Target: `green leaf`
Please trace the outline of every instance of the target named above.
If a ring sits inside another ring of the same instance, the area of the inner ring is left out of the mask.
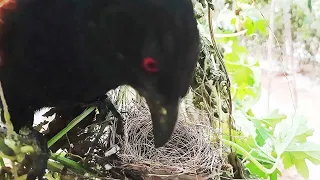
[[[242,100],[240,101],[244,100],[245,97],[250,96],[255,96],[256,94],[250,87],[242,86],[243,87],[239,87],[236,89],[236,93],[235,94],[237,99]]]
[[[284,166],[286,169],[293,166],[296,166],[298,171],[303,177],[307,179],[309,175],[308,166],[307,168],[306,161],[308,158],[312,163],[316,164],[320,164],[320,145],[309,142],[307,142],[307,138],[313,134],[313,129],[308,128],[306,119],[302,116],[297,115],[292,119],[288,118],[283,121],[279,123],[275,131],[275,135],[277,139],[275,146],[276,153],[282,157]]]
[[[242,54],[243,53],[247,55],[248,53],[247,49],[245,49],[247,48],[243,46],[238,44],[239,43],[233,43],[232,46],[232,52],[236,54]]]
[[[236,83],[238,87],[243,86],[253,86],[255,83],[255,77],[253,72],[251,68],[247,66],[233,63],[232,63],[228,61],[224,61],[226,62],[226,66],[229,72],[232,76],[234,83]]]
[[[306,160],[301,160],[297,162],[296,161],[296,165],[295,163],[297,171],[302,175],[302,177],[306,178],[304,179],[309,179],[309,170],[307,165],[305,161]]]
[[[236,23],[236,18],[232,18],[230,23],[233,25],[237,24]]]
[[[279,174],[281,177],[281,173],[278,168],[275,172],[269,175],[270,180],[277,180]]]
[[[5,140],[2,136],[0,139],[0,151],[6,155],[10,156],[14,156],[15,154],[15,153],[5,142]]]
[[[250,162],[244,167],[248,168],[250,173],[255,175],[259,177],[260,178],[264,178],[265,180],[268,176],[268,175],[258,168],[257,167],[254,163]]]
[[[268,129],[262,126],[261,122],[262,121],[256,120],[252,122],[255,124],[256,130],[257,135],[255,139],[256,139],[256,141],[259,146],[263,146],[265,144],[266,140],[268,140],[271,136],[272,138],[272,131],[271,131]]]
[[[0,157],[0,168],[5,167],[5,165],[4,161],[2,157]]]
[[[312,5],[311,0],[308,0],[308,8],[312,13]]]
[[[251,121],[248,121],[248,120],[245,114],[243,113],[239,110],[238,110],[233,113],[233,118],[234,116],[236,126],[237,126],[244,132],[246,136],[250,136],[250,135],[254,137],[256,136],[255,131],[256,133],[256,129]]]
[[[232,53],[229,53],[225,54],[225,55],[224,59],[231,62],[238,62],[240,58],[236,53],[230,52]]]
[[[286,152],[295,153],[299,152],[303,152],[304,153],[306,158],[307,158],[312,162],[315,164],[320,164],[320,146],[319,144],[315,144],[311,142],[299,143],[294,143],[294,142],[290,144],[286,150]]]
[[[309,171],[307,165],[305,161],[308,157],[305,153],[301,152],[296,152],[294,153],[284,153],[282,156],[283,161],[284,165],[284,168],[287,169],[293,166],[295,166],[298,172],[306,179],[308,179],[309,173]]]
[[[253,33],[254,31],[254,23],[249,17],[245,17],[244,24],[244,26],[247,30],[246,34],[249,35]]]
[[[59,162],[65,166],[70,167],[68,168],[72,168],[73,171],[80,172],[84,172],[86,171],[83,166],[79,163],[67,158],[62,155],[62,157],[60,154],[56,153],[51,153],[50,158],[58,162]]]
[[[63,129],[57,134],[49,140],[47,144],[48,144],[48,147],[50,147],[62,137],[75,126],[91,113],[91,112],[95,110],[96,107],[91,107],[89,108],[88,108],[81,113],[83,114],[81,114],[75,118]]]
[[[257,134],[257,135],[255,139],[257,142],[257,144],[262,147],[269,138],[273,137],[274,130],[277,124],[286,118],[287,116],[283,114],[279,114],[278,110],[275,110],[265,117],[261,118],[263,119],[250,118],[250,115],[249,118],[252,121],[256,128]]]
[[[279,109],[275,109],[277,110],[274,110],[266,116],[261,119],[265,120],[268,124],[268,125],[274,127],[279,123],[288,117],[284,114],[280,114],[279,111]]]
[[[279,174],[280,176],[281,174],[281,172],[277,169],[271,174],[267,174],[265,173],[257,167],[254,163],[250,162],[244,166],[249,169],[250,173],[255,175],[259,177],[260,178],[268,179],[266,178],[270,177],[270,180],[276,180]],[[264,163],[263,165],[267,168],[271,168],[273,166],[272,164],[268,164]]]
[[[296,136],[301,134],[296,134],[299,132],[298,128],[303,128],[304,122],[301,117],[294,116],[296,117],[292,118],[294,119],[288,118],[279,123],[276,128],[275,132],[276,142],[275,146],[275,150],[278,155],[280,155],[286,150],[290,143],[292,143],[292,142]],[[298,126],[302,125],[301,126],[301,127]]]
[[[254,24],[255,25],[255,29],[257,29],[261,34],[266,35],[268,34],[267,30],[266,26],[267,28],[267,24],[265,20],[263,19],[259,19],[261,20],[257,20]]]

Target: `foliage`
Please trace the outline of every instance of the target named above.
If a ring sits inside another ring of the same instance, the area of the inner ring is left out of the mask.
[[[307,138],[313,135],[314,129],[307,127],[306,119],[302,116],[288,117],[275,110],[263,117],[256,117],[251,108],[260,99],[261,85],[259,78],[260,68],[259,60],[253,59],[247,49],[243,44],[241,40],[256,37],[265,40],[268,34],[267,23],[251,0],[237,0],[236,8],[232,10],[233,1],[224,1],[230,5],[222,11],[217,17],[215,28],[216,40],[211,35],[208,19],[208,12],[215,9],[216,14],[220,10],[215,8],[216,1],[208,0],[193,0],[199,29],[201,33],[201,41],[202,45],[199,60],[193,82],[193,103],[197,108],[208,111],[212,115],[211,120],[219,119],[222,124],[222,132],[230,131],[233,138],[231,141],[230,136],[223,132],[223,141],[226,145],[230,145],[236,149],[237,156],[242,159],[252,178],[265,178],[276,179],[281,173],[277,168],[278,163],[282,162],[286,168],[296,166],[299,172],[304,178],[308,179],[308,169],[306,159],[316,164],[320,164],[320,145],[309,142]],[[297,33],[304,33],[303,40],[307,40],[310,35],[320,32],[314,32],[316,26],[318,22],[312,22],[316,17],[305,12],[303,8],[317,9],[317,5],[308,0],[308,6],[304,7],[295,3],[291,8],[293,28]],[[74,171],[86,172],[83,166],[65,157],[64,153],[50,155],[52,159],[57,160],[48,162],[50,168],[60,170],[65,167],[69,167]],[[12,154],[12,150],[16,155],[25,154],[25,146],[12,146],[12,139],[9,141],[2,137],[0,145],[3,149],[7,149],[7,154]],[[49,141],[49,146],[56,142],[62,136],[75,124],[71,124],[55,137]],[[271,0],[259,0],[254,2],[262,6],[267,6]],[[234,127],[227,119],[233,109]],[[283,32],[280,25],[275,34],[279,38]],[[119,94],[127,90],[123,86]],[[217,50],[223,53],[223,62],[220,61],[222,56]],[[121,102],[124,98],[119,96],[117,100]],[[281,10],[277,14],[279,20],[281,14]],[[78,118],[72,123],[76,123],[82,118]],[[0,166],[4,165],[3,161],[0,161]],[[230,95],[233,103],[229,102]],[[90,108],[85,114],[94,109]],[[295,33],[295,38],[299,38]]]
[[[195,3],[195,8],[196,16],[198,20],[198,27],[200,31],[201,41],[201,45],[202,45],[200,54],[192,84],[193,92],[193,102],[194,106],[202,110],[204,110],[209,114],[211,122],[217,119],[221,120],[228,116],[231,112],[231,108],[230,81],[228,78],[224,63],[223,62],[222,57],[210,32],[210,28],[208,25],[206,18],[208,14],[206,9],[210,10],[213,8],[210,6],[205,6],[200,3]]]
[[[242,45],[241,40],[244,38],[234,34],[243,30],[246,37],[258,36],[266,38],[267,32],[267,22],[260,14],[256,6],[247,4],[241,4],[241,8],[245,11],[235,13],[231,10],[225,9],[218,16],[217,22],[218,28],[215,32],[217,37],[222,36],[217,39],[218,44],[223,48],[224,62],[231,79],[231,91],[234,109],[233,117],[236,124],[237,130],[232,130],[232,134],[234,138],[234,142],[229,141],[229,136],[224,134],[224,142],[229,145],[233,145],[237,149],[237,153],[244,161],[245,167],[249,169],[252,177],[276,179],[282,173],[276,169],[278,163],[282,162],[286,169],[295,165],[299,172],[304,178],[308,179],[308,168],[305,161],[309,160],[315,164],[320,164],[320,146],[307,141],[307,137],[312,136],[314,129],[307,127],[306,119],[302,116],[287,117],[275,110],[265,117],[256,117],[253,113],[251,109],[255,103],[259,100],[261,91],[261,85],[259,79],[260,68],[259,61],[252,58],[246,47]],[[301,12],[294,15],[292,21],[296,22],[296,28],[305,26],[305,22],[300,20],[305,18],[305,14]],[[211,75],[211,71],[215,67],[207,67],[206,72]],[[207,49],[203,48],[202,55],[211,52]],[[202,19],[198,24],[209,24]],[[225,132],[229,128],[226,123],[224,127]],[[205,13],[204,7],[197,10]],[[296,8],[298,6],[293,6],[292,12]],[[209,43],[202,40],[202,43]],[[208,47],[206,44],[202,47]],[[195,4],[196,8],[199,5]],[[245,3],[245,1],[240,2]]]

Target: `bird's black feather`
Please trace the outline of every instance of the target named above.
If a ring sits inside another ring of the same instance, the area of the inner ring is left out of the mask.
[[[146,98],[152,114],[155,140],[159,147],[167,141],[171,134],[177,118],[177,107],[179,99],[185,95],[188,89],[199,51],[199,34],[194,16],[191,0],[81,0],[17,0],[15,9],[3,11],[2,22],[0,32],[0,41],[1,59],[0,76],[12,121],[16,130],[25,126],[32,127],[34,111],[44,107],[65,107],[89,103],[102,96],[109,90],[121,85],[130,85]],[[159,71],[154,73],[148,72],[142,67],[144,57],[151,57],[157,62]],[[162,107],[168,110],[168,115],[159,113]],[[160,118],[169,119],[165,122]]]

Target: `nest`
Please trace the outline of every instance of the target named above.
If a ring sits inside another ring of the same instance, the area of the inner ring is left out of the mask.
[[[223,147],[219,140],[221,135],[215,131],[211,124],[208,114],[204,114],[192,105],[186,107],[186,99],[182,104],[176,126],[170,140],[162,148],[154,148],[154,141],[152,124],[150,112],[145,102],[128,101],[123,107],[118,109],[126,108],[126,113],[122,113],[123,120],[116,118],[109,112],[104,121],[94,121],[83,127],[79,126],[75,131],[76,134],[68,133],[68,139],[63,141],[60,148],[69,151],[69,159],[85,163],[91,178],[108,179],[112,178],[137,180],[144,179],[150,180],[155,179],[215,179],[222,176],[227,177],[231,177],[229,173],[233,171],[226,161],[227,153],[227,148]],[[75,177],[82,177],[82,174],[76,174],[70,171],[66,171],[61,176],[71,175]],[[121,127],[121,134],[117,130],[121,121]]]
[[[212,130],[208,124],[208,119],[199,118],[196,122],[186,118],[180,113],[176,127],[170,141],[163,147],[159,148],[155,148],[153,138],[151,116],[147,106],[135,103],[134,103],[128,111],[124,128],[124,137],[117,137],[121,151],[117,154],[121,160],[124,168],[133,169],[142,172],[147,177],[166,177],[164,178],[177,177],[180,179],[195,179],[195,177],[212,177],[212,179],[219,174],[219,170],[223,163],[222,152],[218,142],[213,142],[212,138],[210,139],[213,133]]]

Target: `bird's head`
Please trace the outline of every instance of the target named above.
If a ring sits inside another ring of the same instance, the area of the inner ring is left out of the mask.
[[[122,29],[117,31],[124,31],[122,41],[118,46],[122,48],[122,55],[128,71],[127,83],[137,90],[146,100],[151,112],[155,142],[156,147],[163,146],[170,138],[175,126],[177,120],[179,100],[185,96],[188,90],[196,64],[199,52],[199,34],[191,0],[137,0],[130,2],[126,1],[126,6],[117,6],[123,8],[118,15],[123,16]]]

